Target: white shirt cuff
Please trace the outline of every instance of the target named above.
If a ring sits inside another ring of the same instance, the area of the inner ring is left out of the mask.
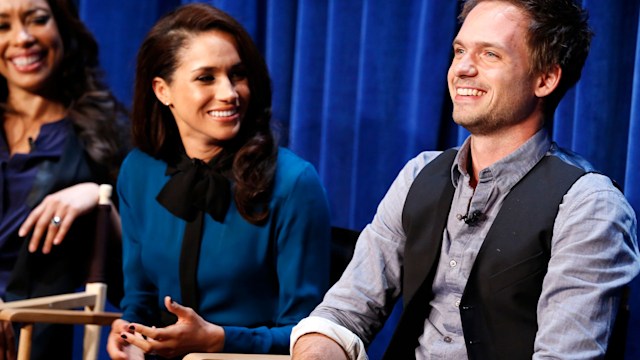
[[[332,339],[342,347],[348,355],[350,360],[369,360],[363,343],[359,337],[348,329],[329,320],[318,316],[311,316],[302,320],[292,329],[290,345],[290,353],[292,353],[294,345],[298,338],[306,334],[313,333],[319,333]]]

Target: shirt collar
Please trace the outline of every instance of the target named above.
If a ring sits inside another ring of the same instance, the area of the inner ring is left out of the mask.
[[[500,188],[509,189],[524,177],[545,155],[550,150],[552,143],[546,130],[543,128],[512,153],[488,167],[482,170],[479,175],[479,182],[492,180],[493,179]],[[470,150],[470,142],[471,136],[469,136],[459,149],[451,169],[451,175],[454,186],[457,186],[461,176],[465,177],[468,175],[467,166],[469,162]]]

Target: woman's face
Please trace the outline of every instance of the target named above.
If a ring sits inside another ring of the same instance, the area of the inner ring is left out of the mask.
[[[170,83],[158,77],[153,80],[153,88],[159,100],[164,104],[169,106],[178,127],[187,155],[207,161],[220,150],[220,142],[234,138],[238,133],[250,101],[250,90],[245,68],[236,49],[236,44],[233,36],[221,31],[213,30],[192,36],[187,42],[178,55],[178,66],[172,75]]]
[[[0,74],[6,79],[9,92],[15,89],[20,89],[32,92],[41,90],[61,63],[64,55],[63,42],[51,10],[46,0],[0,0]]]

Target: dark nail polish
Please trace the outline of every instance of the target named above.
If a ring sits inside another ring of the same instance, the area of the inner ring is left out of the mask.
[[[126,339],[127,339],[127,336],[125,334],[121,334],[121,338]]]
[[[132,325],[130,325],[129,328],[129,330],[135,331],[135,327]]]

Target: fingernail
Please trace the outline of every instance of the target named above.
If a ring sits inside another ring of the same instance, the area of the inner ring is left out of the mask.
[[[129,328],[130,330],[135,331],[135,327],[132,325],[130,325]]]
[[[121,334],[121,338],[126,339],[127,339],[127,336],[125,334]]]

